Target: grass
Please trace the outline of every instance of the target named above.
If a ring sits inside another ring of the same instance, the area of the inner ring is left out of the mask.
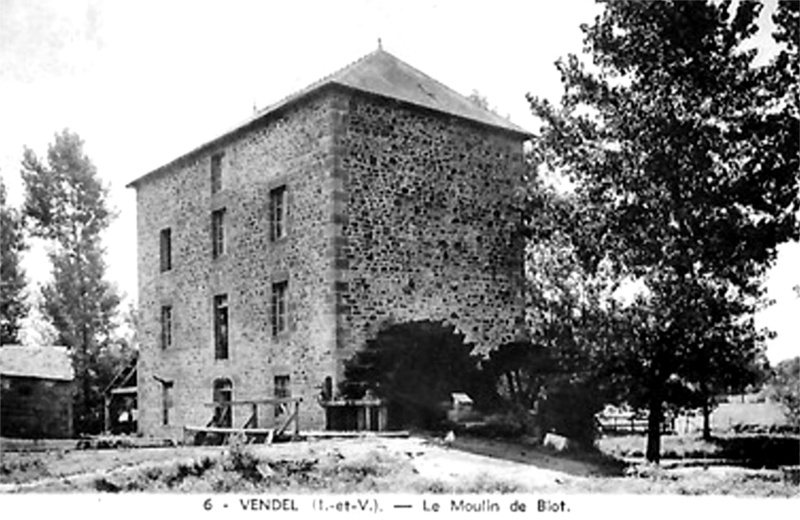
[[[710,458],[721,458],[721,448],[716,443],[704,441],[700,436],[672,435],[663,435],[661,439],[661,451],[663,459]],[[625,435],[621,436],[608,436],[597,440],[597,446],[602,452],[617,458],[639,458],[644,457],[647,439],[645,435]]]
[[[566,455],[544,451],[529,445],[496,441],[484,442],[461,435],[449,449],[424,441],[394,443],[372,440],[337,440],[257,446],[238,444],[228,447],[81,451],[58,453],[4,453],[0,473],[5,482],[39,482],[33,487],[15,489],[37,492],[96,492],[287,493],[525,493],[538,492],[561,493],[728,494],[740,496],[800,496],[800,487],[783,482],[781,471],[723,467],[666,469],[662,467],[642,465],[624,475],[619,469],[623,466],[606,456],[580,453]],[[689,456],[721,449],[696,439],[665,436],[665,447]],[[612,438],[616,452],[629,454],[643,446],[643,437],[623,438]],[[534,468],[557,470],[564,478],[529,480]],[[452,477],[453,464],[463,466],[467,459],[470,470]],[[462,450],[490,456],[487,460],[466,454]],[[429,472],[437,464],[443,469],[442,473]],[[603,468],[611,460],[613,468]]]
[[[662,445],[661,450],[662,460],[679,459],[720,459],[743,466],[753,468],[768,468],[775,469],[784,465],[794,465],[800,463],[800,436],[758,435],[738,435],[729,433],[715,437],[710,441],[705,441],[699,436],[686,436],[668,435],[661,438]],[[600,451],[617,458],[642,458],[646,445],[646,436],[627,435],[629,436],[605,437],[597,442]]]

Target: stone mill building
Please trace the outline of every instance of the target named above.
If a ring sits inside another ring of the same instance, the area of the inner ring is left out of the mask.
[[[523,244],[514,232],[520,220],[512,201],[520,179],[526,131],[476,104],[381,49],[254,115],[247,122],[131,182],[137,193],[138,259],[141,350],[138,371],[139,430],[148,435],[176,435],[185,424],[208,424],[214,399],[255,400],[264,397],[301,397],[300,428],[325,429],[326,415],[321,393],[334,391],[343,376],[343,363],[385,324],[426,319],[451,323],[483,352],[518,337],[523,321]],[[248,412],[235,409],[229,424],[240,425]],[[281,410],[260,412],[259,421],[269,423]]]

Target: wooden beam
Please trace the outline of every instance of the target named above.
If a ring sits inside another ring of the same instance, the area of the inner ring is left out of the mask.
[[[228,434],[241,433],[255,435],[269,435],[275,430],[270,428],[231,428],[219,427],[197,426],[184,426],[185,432],[204,433],[211,433]]]
[[[112,389],[109,394],[116,395],[129,395],[136,394],[138,390],[137,387],[123,387],[125,388],[120,388]]]
[[[244,405],[265,404],[273,404],[294,403],[301,402],[303,398],[297,397],[291,397],[287,398],[273,398],[250,400],[243,400],[219,402],[205,403],[204,406],[209,407],[246,406]]]

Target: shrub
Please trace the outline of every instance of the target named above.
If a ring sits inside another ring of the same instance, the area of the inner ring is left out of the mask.
[[[465,337],[452,326],[440,322],[421,321],[391,325],[380,331],[374,339],[367,342],[366,346],[345,364],[345,380],[339,389],[345,397],[355,399],[363,397],[368,389],[376,395],[389,401],[390,427],[401,427],[417,426],[425,428],[439,428],[445,419],[446,404],[450,401],[452,392],[466,392],[472,397],[477,409],[490,406],[496,398],[491,378],[480,369],[480,356],[472,355],[473,345],[465,342]]]

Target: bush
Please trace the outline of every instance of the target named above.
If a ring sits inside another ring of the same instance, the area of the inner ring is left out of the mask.
[[[539,418],[544,431],[550,431],[560,434],[585,447],[592,446],[594,441],[598,434],[598,427],[595,416],[602,408],[601,398],[589,382],[573,382],[561,377],[548,384],[546,397],[539,402]]]
[[[473,345],[465,342],[465,337],[452,326],[440,322],[421,321],[391,325],[380,331],[374,339],[367,342],[366,346],[345,364],[345,380],[339,389],[344,396],[351,399],[361,399],[369,389],[377,396],[389,400],[389,421],[392,428],[407,428],[413,426],[432,429],[439,428],[446,417],[446,409],[453,392],[466,392],[471,396],[477,409],[487,408],[496,402],[496,394],[490,377],[480,369],[480,356],[472,355]]]

